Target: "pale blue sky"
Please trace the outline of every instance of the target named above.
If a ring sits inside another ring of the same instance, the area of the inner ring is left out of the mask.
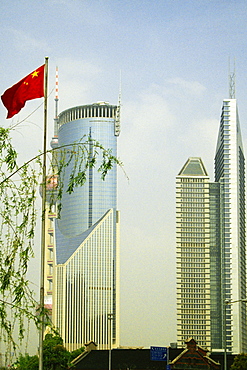
[[[129,183],[119,172],[118,203],[121,214],[121,345],[145,346],[156,345],[165,346],[176,340],[175,269],[175,177],[189,156],[201,156],[212,179],[213,173],[213,161],[218,129],[222,100],[228,97],[228,59],[236,60],[236,93],[238,100],[243,139],[246,145],[247,133],[246,125],[247,115],[246,101],[247,53],[247,0],[192,0],[188,1],[100,0],[2,0],[0,5],[1,17],[0,39],[1,59],[0,91],[3,91],[42,64],[45,56],[49,56],[49,92],[55,86],[55,66],[59,67],[59,111],[77,105],[92,103],[101,100],[117,103],[120,71],[122,75],[122,130],[119,140],[119,155],[125,165],[125,169],[130,179]],[[14,139],[23,160],[28,158],[42,147],[42,107],[14,133]],[[11,121],[5,119],[6,109],[0,105],[1,123],[5,126],[23,119],[42,102],[33,100]],[[49,99],[50,138],[52,134],[54,109],[54,92]]]

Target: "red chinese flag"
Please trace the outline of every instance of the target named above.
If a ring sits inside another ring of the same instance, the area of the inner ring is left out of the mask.
[[[30,100],[43,97],[44,95],[44,73],[45,65],[43,65],[25,77],[20,81],[5,91],[1,97],[3,104],[7,108],[8,112],[7,118],[11,118],[16,114],[24,107],[27,100]]]

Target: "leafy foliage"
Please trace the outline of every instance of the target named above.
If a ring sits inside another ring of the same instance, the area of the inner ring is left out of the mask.
[[[63,346],[63,342],[62,338],[58,335],[53,336],[52,334],[47,334],[43,342],[43,366],[44,370],[58,370],[67,369],[71,361],[76,357],[74,352],[78,353],[78,355],[84,351],[83,346],[82,348],[72,352],[67,351],[65,347]],[[19,370],[38,370],[38,356],[30,356],[27,354],[24,356],[21,354],[16,362],[14,367]]]
[[[85,351],[85,347],[80,347],[82,348],[79,348],[71,352],[71,361],[78,357],[79,355]]]
[[[10,129],[0,128],[0,200],[1,204],[0,215],[0,335],[0,341],[11,342],[14,350],[17,344],[13,334],[17,327],[19,341],[24,338],[26,327],[26,320],[33,320],[38,328],[44,320],[41,316],[45,315],[48,323],[48,313],[42,306],[36,314],[38,304],[30,287],[30,283],[26,276],[30,260],[34,255],[33,250],[37,219],[36,200],[42,173],[41,156],[51,154],[51,163],[46,182],[41,185],[46,187],[46,191],[50,204],[57,204],[58,214],[61,210],[61,202],[64,191],[73,192],[75,187],[83,185],[87,178],[89,168],[98,166],[97,170],[101,175],[103,181],[109,170],[115,165],[123,166],[120,161],[112,155],[112,153],[90,137],[82,139],[78,142],[52,149],[38,155],[20,166],[17,162],[18,155],[11,142]],[[61,344],[57,344],[57,355],[62,351]]]
[[[52,154],[52,158],[49,177],[53,182],[54,177],[58,176],[58,184],[49,192],[50,204],[57,202],[58,218],[61,210],[61,200],[65,191],[70,194],[74,191],[75,187],[83,186],[87,179],[89,170],[98,166],[97,170],[100,175],[102,180],[104,181],[108,172],[112,169],[114,165],[118,165],[123,168],[121,161],[114,156],[111,149],[106,149],[97,141],[96,141],[90,137],[84,137],[77,142],[61,146],[54,150],[49,150]]]
[[[19,329],[19,337],[21,340],[24,336],[24,318],[38,320],[34,313],[36,303],[33,299],[26,276],[29,261],[33,254],[33,243],[37,214],[35,207],[35,197],[38,181],[40,175],[39,170],[27,165],[23,165],[18,172],[17,157],[17,152],[13,147],[9,135],[9,130],[0,128],[0,199],[1,203],[0,216],[0,228],[1,232],[0,241],[0,316],[1,340],[10,341],[14,344],[14,349],[16,344],[13,335],[14,328],[17,322]],[[10,176],[11,172],[15,175]]]
[[[243,353],[236,356],[233,363],[231,367],[231,370],[246,370],[247,368],[247,354],[245,353]]]
[[[37,370],[39,367],[39,360],[37,355],[31,356],[29,354],[21,355],[23,354],[19,355],[17,362],[14,364],[14,368],[22,370]]]
[[[61,337],[57,335],[55,337],[51,334],[47,334],[44,341],[43,346],[43,365],[44,369],[51,370],[53,370],[67,368],[71,358],[70,353],[63,345],[63,341]]]

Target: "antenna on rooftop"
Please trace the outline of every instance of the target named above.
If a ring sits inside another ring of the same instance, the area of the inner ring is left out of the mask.
[[[55,110],[54,127],[54,135],[55,137],[58,133],[58,103],[59,99],[58,92],[58,67],[56,67],[56,72],[55,89]]]
[[[230,61],[230,57],[229,59],[229,71],[228,75],[229,81],[229,98],[231,99],[235,99],[236,81],[235,64],[235,57],[234,60],[234,67],[232,72],[231,70]]]
[[[51,146],[52,148],[56,148],[58,145],[58,103],[59,99],[58,94],[58,67],[56,67],[56,72],[55,89],[55,111],[54,124],[54,128],[53,137],[51,141]]]
[[[121,102],[121,69],[120,71],[120,85],[119,90],[118,103],[116,112],[115,127],[115,136],[119,136],[120,134],[120,118]]]

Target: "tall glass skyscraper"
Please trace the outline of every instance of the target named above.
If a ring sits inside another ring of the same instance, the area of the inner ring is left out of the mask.
[[[246,298],[246,242],[245,231],[246,227],[245,206],[245,161],[242,142],[236,99],[225,99],[223,103],[221,119],[215,158],[215,181],[220,183],[221,203],[221,241],[222,263],[222,297],[223,301],[237,301]],[[227,348],[234,353],[247,352],[246,302],[237,302],[226,306],[226,322],[226,328],[222,328],[226,333]]]
[[[119,213],[117,209],[117,169],[115,164],[103,181],[97,168],[89,168],[86,183],[81,187],[75,188],[73,194],[63,193],[61,217],[55,220],[55,263],[53,291],[53,322],[60,332],[68,349],[72,350],[82,346],[89,341],[93,341],[98,345],[98,349],[106,349],[112,346],[118,346],[119,342],[119,252]],[[105,149],[111,149],[113,155],[117,157],[117,138],[119,134],[118,107],[103,102],[75,107],[62,112],[58,118],[58,145],[64,145],[76,142],[82,138],[90,137],[102,144]],[[70,167],[65,176],[65,182],[69,175]]]
[[[177,333],[178,345],[182,346],[188,338],[193,337],[200,346],[211,348],[210,298],[210,189],[209,178],[201,158],[189,158],[183,167],[176,179],[176,219],[177,241]]]
[[[245,192],[245,162],[236,99],[225,99],[223,104],[215,158],[215,182],[210,182],[206,171],[200,158],[189,158],[177,177],[176,183],[177,209],[177,329],[178,343],[181,347],[188,337],[192,337],[201,345],[213,349],[225,348],[234,353],[247,352],[246,302],[240,301],[246,298],[246,281]]]

